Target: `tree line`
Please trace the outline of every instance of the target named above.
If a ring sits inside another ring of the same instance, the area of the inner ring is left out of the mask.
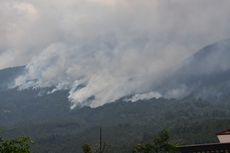
[[[177,150],[176,149],[176,145],[169,142],[169,133],[167,130],[163,130],[155,137],[154,137],[150,143],[142,143],[134,145],[132,149],[132,153],[166,153]],[[28,137],[7,138],[4,138],[0,137],[0,153],[31,153],[31,150],[30,145],[32,144],[32,140]],[[106,144],[101,142],[101,134],[100,136],[100,144],[97,148],[93,147],[89,144],[84,144],[82,145],[82,149],[83,153],[105,153],[109,145]]]
[[[169,136],[169,132],[167,130],[163,130],[155,137],[154,137],[150,143],[142,143],[134,145],[132,149],[132,153],[168,153],[174,151],[178,150],[177,149],[176,145],[169,142],[170,138]],[[82,147],[82,151],[85,153],[105,153],[107,148],[110,146],[105,143],[101,144],[101,141],[99,147],[94,148],[89,144],[83,144]]]

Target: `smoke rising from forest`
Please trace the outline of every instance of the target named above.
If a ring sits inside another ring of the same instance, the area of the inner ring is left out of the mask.
[[[146,0],[142,1],[138,0],[69,0],[65,1],[57,0],[25,0],[21,1],[13,0],[4,0],[0,2],[0,18],[2,23],[0,26],[0,67],[2,68],[19,65],[26,65],[27,72],[15,80],[15,85],[21,89],[47,87],[54,86],[53,92],[63,89],[70,89],[69,98],[74,106],[82,106],[87,105],[92,107],[96,107],[128,95],[134,95],[144,97],[145,93],[158,93],[156,94],[147,94],[161,96],[156,89],[175,70],[189,57],[203,47],[211,43],[230,37],[230,15],[230,0],[186,0]]]

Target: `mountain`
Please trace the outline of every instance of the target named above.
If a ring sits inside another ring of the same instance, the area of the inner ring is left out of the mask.
[[[182,97],[192,95],[199,98],[208,99],[221,99],[226,96],[230,95],[230,59],[229,61],[230,53],[230,39],[218,42],[205,47],[196,53],[191,57],[185,60],[181,67],[176,70],[172,76],[170,76],[164,85],[162,90],[167,94],[171,97]]]
[[[178,144],[204,143],[209,142],[216,142],[215,133],[224,129],[229,128],[230,122],[230,93],[229,83],[230,81],[230,62],[228,59],[230,56],[230,40],[226,40],[207,46],[199,51],[183,63],[183,64],[165,83],[160,89],[165,95],[176,94],[182,92],[184,96],[178,99],[174,98],[164,98],[144,100],[140,100],[134,103],[121,99],[109,104],[96,108],[91,108],[87,107],[70,110],[70,103],[67,98],[68,94],[68,90],[58,91],[52,94],[47,94],[48,89],[34,89],[20,90],[7,88],[17,76],[25,72],[25,66],[0,70],[0,123],[1,135],[9,137],[26,135],[33,139],[34,143],[32,147],[34,153],[46,153],[50,152],[61,153],[81,153],[80,146],[85,143],[97,144],[99,127],[103,128],[103,139],[110,146],[108,152],[113,153],[129,153],[133,144],[150,141],[153,136],[162,129],[166,128],[171,131],[172,141]]]

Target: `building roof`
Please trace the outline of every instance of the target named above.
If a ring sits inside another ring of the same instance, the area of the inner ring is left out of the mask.
[[[218,145],[221,143],[207,143],[205,144],[197,144],[183,145],[179,146],[179,148],[191,147],[195,147],[206,146],[214,145]]]
[[[210,143],[208,144],[200,144],[188,145],[178,146],[177,149],[182,153],[187,153],[202,152],[211,151],[222,150],[226,150],[230,151],[230,143]]]
[[[226,129],[226,130],[216,133],[216,135],[230,135],[230,129]]]

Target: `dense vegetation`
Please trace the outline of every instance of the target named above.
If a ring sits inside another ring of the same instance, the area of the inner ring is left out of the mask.
[[[180,100],[154,99],[136,102],[137,103],[126,102],[121,100],[115,103],[107,104],[101,107],[93,109],[87,107],[73,110],[69,110],[69,103],[65,97],[67,93],[63,90],[52,95],[38,96],[38,92],[43,92],[38,90],[29,90],[25,91],[9,91],[1,92],[1,97],[4,97],[0,104],[1,113],[0,118],[0,124],[4,132],[3,134],[10,137],[15,136],[30,136],[34,142],[32,149],[34,153],[45,153],[50,152],[61,153],[65,152],[72,153],[80,153],[82,144],[88,143],[97,145],[99,137],[99,127],[103,127],[103,139],[109,146],[107,152],[112,153],[126,153],[130,152],[134,144],[141,143],[147,143],[152,140],[153,136],[162,129],[169,129],[172,137],[172,142],[179,144],[204,143],[217,141],[215,133],[221,130],[228,128],[230,124],[230,105],[228,96],[224,99],[212,101],[207,101],[193,98],[192,96]],[[19,101],[18,100],[22,95],[23,99]]]
[[[30,146],[31,140],[29,138],[25,137],[20,137],[11,139],[1,138],[0,136],[0,153],[31,153]]]

